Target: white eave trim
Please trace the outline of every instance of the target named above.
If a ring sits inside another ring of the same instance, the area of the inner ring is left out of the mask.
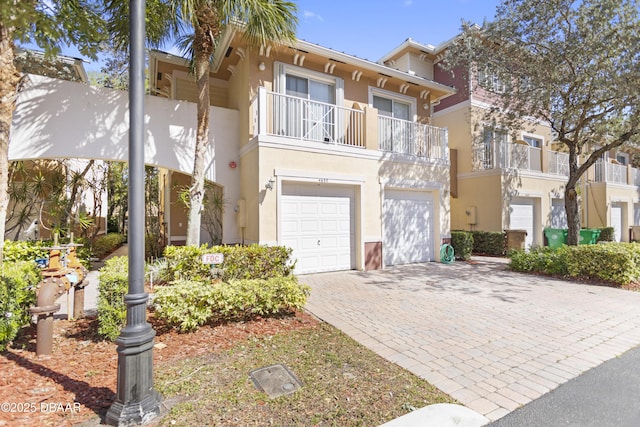
[[[376,72],[381,73],[416,84],[421,86],[439,90],[448,93],[447,97],[457,92],[455,88],[427,79],[423,78],[404,72],[398,70],[379,63],[363,59],[327,48],[302,40],[298,40],[296,44],[295,48],[304,50],[315,54],[342,61],[348,64],[367,69]]]

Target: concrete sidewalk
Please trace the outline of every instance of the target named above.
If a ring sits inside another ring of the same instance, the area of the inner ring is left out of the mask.
[[[351,271],[300,276],[300,280],[313,288],[306,308],[314,315],[340,329],[365,346],[428,381],[466,406],[492,420],[496,420],[586,371],[640,344],[640,293],[506,271],[506,260],[475,257],[471,263],[456,262],[450,265],[431,263],[393,267],[385,270],[365,272]]]

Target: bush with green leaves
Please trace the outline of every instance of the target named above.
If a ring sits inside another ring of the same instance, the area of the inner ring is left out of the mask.
[[[41,280],[41,275],[35,263],[28,261],[22,261],[14,262],[4,261],[0,273],[0,351],[4,351],[8,343],[16,337],[20,329],[29,323],[31,316],[29,308],[35,305],[36,299],[36,292],[35,287]]]
[[[256,315],[267,316],[287,313],[304,307],[309,293],[308,285],[298,283],[296,276],[249,280],[243,279],[214,283],[190,280],[179,280],[168,286],[159,287],[154,296],[153,302],[156,317],[184,332],[194,330],[205,324],[220,321],[230,321],[249,318]]]
[[[541,273],[566,276],[568,274],[567,263],[568,255],[570,251],[569,247],[565,245],[557,249],[546,247],[533,247],[528,253],[521,250],[514,250],[509,252],[510,262],[509,266],[513,271]]]
[[[122,234],[116,233],[110,233],[108,234],[99,236],[92,242],[91,247],[92,252],[95,257],[100,258],[104,257],[122,245],[126,240],[126,236]]]
[[[472,233],[464,231],[451,231],[451,246],[454,248],[455,258],[459,260],[470,260],[473,249],[474,242]]]
[[[540,273],[565,276],[590,278],[602,280],[620,285],[624,285],[640,280],[640,245],[629,243],[605,243],[601,244],[572,246],[565,245],[559,248],[553,249],[548,247],[534,248],[528,253],[517,251],[510,252],[510,268],[515,271]]]
[[[605,244],[587,245],[581,245],[572,247],[567,260],[567,268],[569,275],[576,277],[584,277],[600,279],[622,285],[628,284],[632,282],[640,280],[640,248],[637,244],[629,243],[603,243]]]
[[[47,258],[49,254],[49,250],[43,248],[50,246],[50,243],[42,241],[17,241],[5,240],[3,251],[3,259],[5,262],[28,261],[32,262],[39,258]]]
[[[164,253],[167,270],[158,276],[171,280],[186,278],[193,280],[207,280],[215,277],[210,265],[202,263],[201,258],[203,254],[220,253],[224,255],[224,262],[219,267],[222,281],[227,281],[235,279],[266,279],[274,277],[284,277],[292,275],[295,263],[291,261],[292,249],[280,246],[269,246],[253,244],[248,246],[217,246],[211,247],[204,245],[199,247],[191,246],[166,246]]]
[[[105,264],[99,271],[99,279],[97,313],[98,311],[98,334],[102,337],[113,341],[118,337],[122,328],[126,323],[126,306],[124,302],[124,296],[128,290],[128,258],[127,256],[109,258]]]
[[[600,233],[597,239],[597,242],[611,242],[615,241],[615,232],[614,227],[602,227],[604,228],[600,228]]]
[[[475,253],[479,253],[488,255],[501,256],[505,254],[505,234],[501,232],[472,231],[473,237],[473,245],[474,243],[473,252]]]

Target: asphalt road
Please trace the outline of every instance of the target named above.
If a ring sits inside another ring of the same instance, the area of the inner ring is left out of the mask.
[[[490,424],[491,427],[553,427],[557,426],[604,427],[640,427],[640,347],[636,347],[616,358],[608,361],[559,386],[559,387]]]

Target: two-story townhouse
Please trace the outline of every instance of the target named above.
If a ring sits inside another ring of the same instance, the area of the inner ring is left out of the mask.
[[[544,227],[565,228],[564,187],[568,174],[568,155],[554,148],[552,131],[548,125],[532,120],[522,129],[507,129],[500,126],[499,120],[489,120],[486,113],[490,110],[496,92],[510,90],[508,81],[494,73],[483,64],[477,64],[477,71],[465,70],[452,74],[437,65],[443,58],[450,40],[437,46],[427,45],[408,39],[379,61],[386,65],[427,77],[458,89],[457,93],[433,105],[433,124],[449,128],[449,144],[451,151],[451,229],[498,231],[513,229],[527,230],[526,247],[543,244],[543,231]],[[620,158],[612,163],[608,157],[591,169],[583,181],[581,204],[582,224],[586,227],[614,226],[617,240],[628,240],[628,227],[640,220],[635,169],[629,166],[627,153],[610,153]]]
[[[447,129],[431,126],[431,104],[456,92],[453,88],[423,77],[300,40],[289,47],[249,49],[236,28],[228,27],[217,48],[211,72],[211,139],[206,156],[208,180],[224,191],[226,208],[222,217],[223,242],[290,245],[299,272],[379,268],[396,264],[438,260],[441,243],[449,238],[449,156]],[[33,75],[20,94],[12,128],[10,158],[16,160],[43,158],[77,158],[127,161],[127,92]],[[162,205],[160,216],[167,243],[180,244],[185,241],[186,209],[177,202],[179,189],[189,185],[196,125],[196,89],[186,59],[153,50],[149,63],[149,84],[151,95],[145,99],[145,163],[159,168]]]
[[[236,219],[229,227],[235,228],[243,243],[279,244],[291,247],[300,273],[346,269],[373,269],[396,264],[438,260],[440,244],[449,237],[449,161],[446,129],[432,126],[430,116],[432,103],[451,95],[455,90],[430,78],[399,70],[301,40],[289,47],[252,49],[247,47],[237,29],[229,26],[216,50],[210,76],[212,105],[238,111],[238,122],[211,122],[211,128],[237,126],[238,141],[212,141],[216,148],[216,167],[236,170],[237,182],[226,182],[224,190],[229,203],[228,210]],[[196,89],[184,58],[153,50],[150,56],[150,86],[153,94],[179,100],[196,101]]]

